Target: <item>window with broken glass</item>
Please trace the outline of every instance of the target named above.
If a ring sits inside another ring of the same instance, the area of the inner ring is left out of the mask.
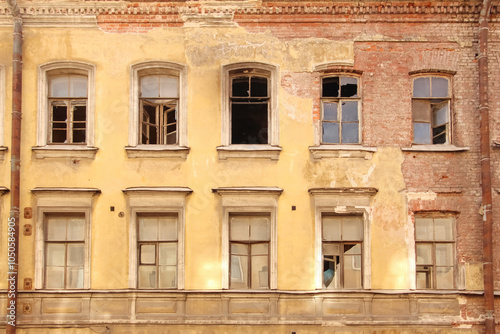
[[[417,289],[455,289],[455,251],[454,220],[452,217],[415,217],[416,268],[416,285]]]
[[[49,87],[49,102],[50,110],[49,135],[48,142],[54,144],[86,144],[87,113],[88,85],[86,76],[74,74],[76,75],[64,75],[51,77]]]
[[[232,75],[231,80],[230,98],[231,114],[231,133],[230,144],[269,144],[268,136],[269,130],[269,109],[270,95],[268,77],[257,71],[251,70],[244,70]]]
[[[178,118],[179,82],[178,77],[163,75],[149,75],[141,77],[140,82],[140,124],[141,128],[140,139],[141,144],[152,144],[173,145],[178,144]]]
[[[335,76],[331,77],[326,77],[322,78],[321,102],[322,107],[321,110],[322,129],[321,144],[356,144],[360,143],[360,112],[360,102],[359,79],[355,77],[345,76]]]
[[[178,220],[176,215],[158,215],[140,214],[138,217],[138,238],[137,242],[138,252],[138,289],[168,289],[177,287],[178,253]]]
[[[413,144],[446,144],[450,143],[450,84],[449,79],[444,77],[427,76],[413,79],[413,95],[412,104],[413,126]]]
[[[269,269],[270,237],[270,217],[259,215],[230,215],[230,240],[229,244],[230,250],[230,289],[269,289]]]
[[[74,213],[61,215],[57,214],[45,214],[45,287],[48,289],[82,289],[84,285],[85,247],[85,227],[86,223],[85,214]]]
[[[363,220],[362,216],[343,215],[323,215],[322,220],[322,231],[323,289],[360,289],[364,286],[362,280],[363,274],[362,266],[363,260],[362,254],[363,240]]]

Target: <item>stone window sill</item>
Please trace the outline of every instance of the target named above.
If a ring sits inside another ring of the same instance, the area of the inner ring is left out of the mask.
[[[313,146],[309,147],[311,154],[314,159],[331,158],[357,158],[370,159],[377,150],[377,148],[373,147],[368,147],[360,145],[337,145],[333,144],[331,145],[325,145]]]
[[[5,158],[6,154],[8,150],[7,147],[1,146],[0,147],[0,161],[3,161]]]
[[[278,160],[281,152],[282,148],[278,146],[268,145],[237,145],[221,146],[217,147],[218,155],[219,160],[225,160],[229,158],[260,158],[274,160]]]
[[[133,147],[129,146],[125,147],[127,154],[128,158],[169,158],[186,159],[190,149],[189,147],[172,145],[140,145]]]
[[[41,147],[32,147],[32,151],[33,151],[37,159],[52,158],[81,158],[94,159],[98,149],[97,147],[93,147],[74,145],[49,145]]]
[[[454,145],[440,144],[437,144],[433,145],[412,145],[411,147],[407,147],[401,148],[402,151],[415,152],[461,152],[470,150],[470,148],[468,147],[458,147]]]

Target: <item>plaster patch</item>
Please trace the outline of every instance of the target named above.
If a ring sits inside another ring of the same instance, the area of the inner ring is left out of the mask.
[[[437,194],[435,192],[429,191],[427,192],[407,192],[406,194],[408,201],[417,200],[434,200],[437,198]]]

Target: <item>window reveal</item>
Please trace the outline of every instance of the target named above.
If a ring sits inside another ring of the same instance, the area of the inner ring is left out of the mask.
[[[447,78],[439,77],[420,77],[413,80],[413,98],[412,103],[413,125],[413,142],[416,144],[445,144],[450,142],[450,104],[449,81]]]
[[[49,100],[50,110],[50,119],[49,142],[55,144],[69,143],[82,144],[86,143],[87,109],[87,99],[88,95],[87,88],[87,77],[80,75],[68,75],[66,76],[58,76],[50,78]]]
[[[177,268],[178,258],[177,249],[178,235],[177,216],[171,215],[138,215],[138,288],[143,289],[153,289],[158,288],[162,289],[177,288]]]
[[[344,76],[337,76],[335,77],[326,77],[322,79],[322,92],[321,96],[322,104],[322,133],[321,142],[324,144],[356,144],[360,142],[359,127],[359,86],[357,78]]]
[[[363,229],[363,221],[362,216],[356,216],[324,215],[322,218],[322,245],[323,267],[323,289],[358,289],[362,288],[362,251]]]
[[[178,78],[174,77],[158,75],[146,76],[141,78],[140,89],[140,110],[141,136],[140,140],[142,144],[164,144],[173,145],[178,144],[178,133],[177,129],[178,109],[178,101],[179,97],[178,90]]]
[[[235,215],[230,217],[230,289],[269,289],[269,255],[270,233],[270,220],[268,216],[245,216]]]
[[[240,75],[232,77],[230,98],[231,108],[231,144],[268,144],[269,112],[269,95],[268,78],[262,76],[252,75]]]

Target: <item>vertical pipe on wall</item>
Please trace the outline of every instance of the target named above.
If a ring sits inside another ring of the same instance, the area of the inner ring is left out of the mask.
[[[489,27],[488,23],[492,1],[490,0],[484,0],[479,21],[479,45],[480,49],[478,61],[479,79],[479,101],[480,123],[481,184],[482,188],[483,224],[483,263],[484,285],[485,321],[486,334],[495,334],[494,295],[493,261],[492,238],[492,227],[493,223],[492,214],[492,206],[490,150],[490,142],[488,92],[488,39]]]
[[[7,311],[6,334],[12,334],[16,333],[17,316],[18,273],[19,253],[19,224],[20,190],[20,156],[21,134],[22,96],[22,54],[23,24],[18,6],[16,0],[7,0],[14,21],[13,44],[13,62],[12,85],[12,123],[11,146],[11,204],[8,228],[8,292]]]

